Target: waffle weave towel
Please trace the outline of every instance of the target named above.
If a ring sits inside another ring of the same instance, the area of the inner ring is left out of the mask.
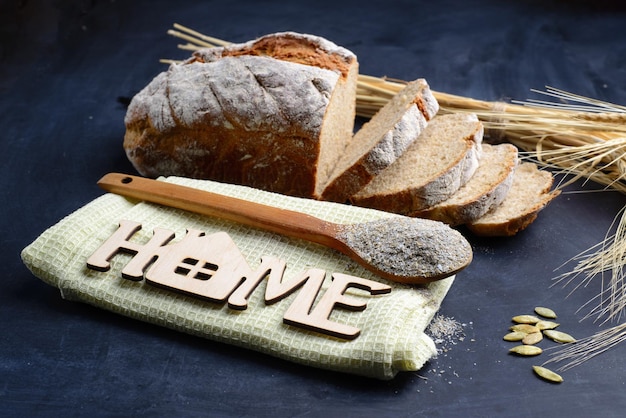
[[[435,343],[424,332],[453,282],[454,276],[425,286],[411,286],[385,281],[332,249],[235,224],[149,203],[133,201],[113,194],[105,194],[65,218],[44,232],[21,253],[24,264],[41,280],[60,289],[63,298],[86,303],[133,318],[213,340],[244,347],[294,362],[320,368],[382,379],[392,379],[399,371],[417,371],[436,353]],[[389,284],[393,291],[383,295],[372,295],[360,289],[348,288],[346,294],[367,304],[365,310],[333,309],[329,320],[359,328],[361,334],[355,339],[347,340],[284,324],[283,315],[298,293],[294,292],[284,299],[272,304],[266,304],[264,298],[264,282],[249,296],[247,310],[234,310],[225,305],[151,285],[144,280],[135,281],[122,278],[121,270],[133,258],[131,254],[118,253],[111,260],[111,268],[105,272],[88,269],[85,261],[117,230],[120,220],[129,220],[141,223],[144,227],[131,238],[141,243],[149,240],[155,228],[165,228],[176,232],[175,243],[189,230],[199,230],[209,234],[223,231],[228,234],[253,270],[258,266],[262,256],[275,256],[287,262],[283,281],[311,268],[324,269],[328,274],[321,291],[328,286],[331,273],[342,273]],[[287,197],[250,188],[169,176],[161,180],[309,214],[332,222],[343,223],[364,222],[391,215],[382,212],[339,204]]]

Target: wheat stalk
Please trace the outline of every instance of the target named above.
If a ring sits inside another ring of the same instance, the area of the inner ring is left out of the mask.
[[[626,323],[604,330],[598,332],[590,336],[565,345],[554,350],[550,354],[551,358],[547,361],[542,364],[544,365],[560,362],[567,361],[567,363],[559,367],[557,371],[565,371],[579,365],[625,341],[626,341]]]
[[[559,188],[580,179],[589,180],[626,194],[626,107],[578,95],[548,86],[545,91],[531,90],[532,92],[546,96],[552,100],[504,101],[484,101],[436,91],[432,92],[439,103],[441,113],[466,112],[475,114],[484,123],[486,136],[491,142],[508,141],[521,149],[524,157],[564,175]],[[587,284],[596,277],[601,277],[601,293],[586,305],[597,303],[586,317],[594,315],[612,320],[620,319],[626,304],[626,287],[623,270],[626,263],[626,216],[622,210],[622,217],[616,220],[617,232],[597,245],[573,258],[578,264],[573,270],[556,278],[557,283],[571,284],[575,279],[582,278],[576,289]],[[376,113],[388,100],[405,86],[405,81],[359,74],[357,86],[357,115],[368,118]],[[553,361],[571,360],[565,368],[579,364],[626,339],[626,324],[616,326],[589,337],[555,355]],[[175,23],[174,28],[167,33],[188,42],[177,47],[191,51],[206,47],[225,46],[230,42],[207,36]],[[172,60],[160,60],[165,63],[177,62]],[[610,279],[605,279],[606,272],[610,272]]]

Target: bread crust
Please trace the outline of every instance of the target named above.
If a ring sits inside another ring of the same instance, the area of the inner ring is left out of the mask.
[[[283,61],[287,61],[339,72],[342,78],[348,78],[356,57],[352,52],[318,36],[293,32],[280,32],[278,33],[270,34],[248,42],[213,48],[204,48],[194,52],[192,57],[186,62],[208,62],[217,60],[228,56],[232,57],[243,56],[264,56]]]

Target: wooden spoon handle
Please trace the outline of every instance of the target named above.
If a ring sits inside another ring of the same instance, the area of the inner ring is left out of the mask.
[[[110,173],[98,180],[98,185],[106,191],[141,200],[177,208],[208,216],[231,221],[331,247],[339,250],[343,249],[343,245],[335,239],[336,225],[305,214],[273,207],[180,185],[130,175],[115,173]]]

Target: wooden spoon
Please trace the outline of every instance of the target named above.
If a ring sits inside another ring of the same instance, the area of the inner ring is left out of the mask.
[[[349,224],[336,224],[302,213],[273,207],[170,183],[118,173],[109,173],[99,180],[98,185],[108,192],[235,222],[323,245],[338,250],[369,270],[387,279],[398,282],[423,284],[449,277],[466,267],[472,260],[471,246],[459,232],[440,222],[396,215],[372,222]]]

